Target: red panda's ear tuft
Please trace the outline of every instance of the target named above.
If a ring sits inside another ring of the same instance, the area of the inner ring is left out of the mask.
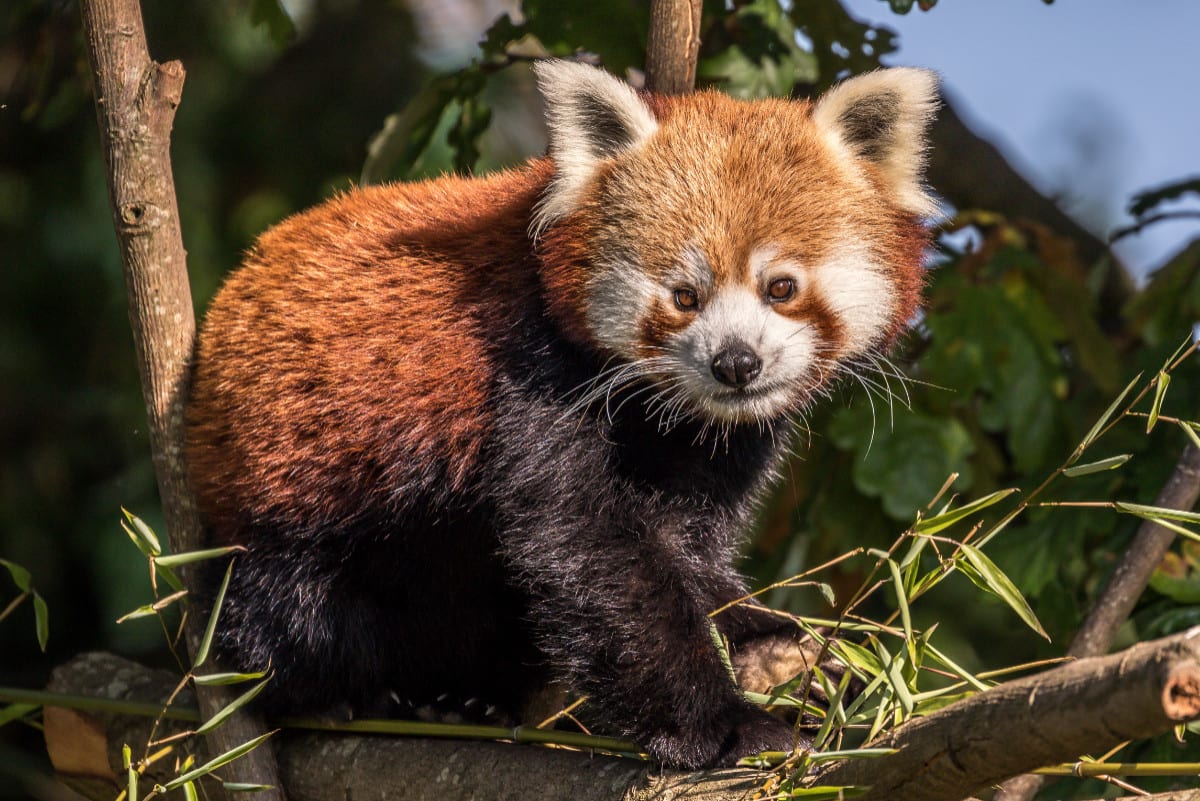
[[[904,209],[920,216],[934,216],[937,212],[937,204],[928,194],[923,182],[928,126],[938,106],[938,79],[933,71],[917,68],[898,67],[879,70],[854,77],[839,84],[819,98],[813,112],[813,121],[854,155],[876,164],[894,194],[895,200]]]
[[[540,203],[533,228],[537,231],[576,209],[583,190],[600,162],[641,144],[657,129],[657,122],[651,110],[630,86],[600,69],[579,63],[560,60],[544,60],[534,65],[539,87],[545,102],[550,154],[557,172]]]

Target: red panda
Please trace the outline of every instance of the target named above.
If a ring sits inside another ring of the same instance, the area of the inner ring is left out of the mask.
[[[441,696],[477,697],[514,714],[551,681],[588,696],[587,715],[603,729],[632,738],[665,764],[689,768],[730,764],[749,753],[794,747],[793,728],[743,700],[711,638],[709,613],[746,593],[733,564],[738,538],[790,447],[792,423],[837,376],[889,346],[917,311],[931,202],[921,183],[925,129],[935,104],[936,79],[924,70],[894,68],[848,80],[814,101],[739,101],[711,91],[673,98],[640,93],[598,68],[550,60],[536,66],[550,130],[549,156],[497,175],[355,189],[267,230],[214,298],[200,334],[187,409],[187,459],[204,521],[215,542],[243,544],[221,612],[218,646],[238,668],[275,667],[267,711],[363,713],[393,692],[419,704]],[[712,618],[744,684],[768,685],[803,668],[803,638],[792,623],[744,602]]]

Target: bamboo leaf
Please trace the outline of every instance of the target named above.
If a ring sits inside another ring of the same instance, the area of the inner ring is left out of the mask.
[[[186,801],[199,801],[199,799],[194,782],[186,782],[181,787]]]
[[[236,545],[193,551],[157,557],[154,563],[161,567],[172,568],[200,561],[208,560],[220,557],[236,551],[245,551],[244,546]]]
[[[19,702],[10,704],[2,709],[0,709],[0,728],[14,721],[22,718],[29,713],[39,708],[41,704],[31,703],[21,703]]]
[[[867,788],[863,787],[824,785],[815,785],[808,787],[790,790],[784,797],[788,799],[804,799],[804,801],[838,801],[865,794]]]
[[[1081,465],[1069,467],[1063,470],[1063,475],[1073,478],[1115,469],[1123,465],[1132,458],[1132,454],[1123,454]]]
[[[910,657],[915,663],[916,659],[914,635],[908,600],[905,594],[905,584],[898,564],[892,559],[888,558],[886,562],[892,577],[893,585],[904,631],[905,643],[909,650]]]
[[[121,511],[136,534],[131,533],[131,537],[135,536],[141,540],[147,547],[149,551],[149,555],[157,556],[162,553],[161,545],[154,531],[141,519],[122,507]]]
[[[274,734],[276,731],[271,731],[229,750],[206,763],[177,777],[166,784],[155,788],[164,792],[179,788],[184,784],[205,776],[248,753]]]
[[[138,797],[138,774],[132,762],[131,750],[129,745],[123,743],[122,750],[122,754],[123,766],[126,771],[127,777],[127,782],[126,795],[127,801],[137,801]]]
[[[272,679],[268,677],[244,693],[217,712],[195,731],[199,734],[204,734],[217,728],[238,710],[255,698],[267,685]]]
[[[883,747],[872,748],[868,747],[865,748],[826,751],[819,753],[813,753],[809,757],[812,764],[843,759],[872,759],[897,753],[899,749]]]
[[[229,685],[262,679],[267,673],[267,671],[243,673],[236,673],[230,672],[193,676],[193,681],[197,684],[203,686],[208,686]]]
[[[178,592],[184,590],[183,584],[174,571],[168,567],[158,564],[156,560],[151,560],[151,568],[157,576],[161,576],[172,589]]]
[[[5,559],[0,559],[0,565],[3,565],[8,571],[19,590],[26,593],[31,592],[31,575],[27,569],[20,565]]]
[[[1025,598],[1002,570],[991,560],[975,547],[963,543],[960,548],[973,570],[963,571],[984,588],[994,593],[1008,604],[1029,627],[1049,641],[1050,637],[1043,628]]]
[[[35,624],[37,637],[40,649],[44,653],[46,650],[49,634],[49,624],[48,620],[49,614],[48,607],[45,601],[39,593],[33,590],[33,603],[35,615]]]
[[[1118,511],[1157,521],[1165,520],[1200,523],[1200,513],[1172,509],[1168,508],[1121,502],[1117,502],[1113,505]]]
[[[1099,435],[1100,431],[1104,428],[1127,396],[1141,380],[1142,374],[1140,371],[1118,396],[1094,424],[1079,445],[1067,465],[1073,464],[1087,447],[1091,445]]]
[[[147,604],[138,607],[119,618],[115,622],[119,624],[132,620],[155,615],[157,610],[155,609],[153,604]]]
[[[1197,433],[1195,425],[1189,422],[1184,421],[1180,421],[1179,425],[1183,429],[1185,433],[1196,447],[1200,449],[1200,437]]]
[[[217,593],[204,634],[200,643],[192,666],[193,670],[199,668],[206,660],[215,632],[221,609],[230,580],[233,567],[236,560],[230,560]]]
[[[273,785],[268,785],[240,782],[222,782],[223,788],[230,792],[243,792],[247,793],[256,792],[260,792],[275,789]]]
[[[1015,487],[1010,489],[999,490],[956,509],[950,510],[918,522],[913,527],[914,532],[924,534],[933,534],[943,530],[965,518],[982,510],[1018,491]]]
[[[1170,381],[1170,375],[1164,371],[1160,370],[1158,374],[1155,394],[1147,421],[1146,434],[1150,433],[1153,429],[1157,422],[1161,411],[1161,407]]]

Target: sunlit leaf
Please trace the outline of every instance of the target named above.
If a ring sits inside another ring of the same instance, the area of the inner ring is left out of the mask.
[[[1013,488],[997,491],[957,508],[920,521],[912,527],[915,532],[923,534],[935,534],[968,517],[1004,499],[1018,490]]]
[[[1163,371],[1159,371],[1157,378],[1155,393],[1150,411],[1147,420],[1146,433],[1150,433],[1153,429],[1158,420],[1165,395],[1170,382],[1170,375]]]
[[[213,715],[195,731],[199,734],[204,734],[217,728],[236,712],[256,697],[269,683],[271,679],[267,678],[231,702]]]
[[[992,592],[1008,604],[1029,627],[1046,639],[1051,639],[1041,625],[1032,609],[1024,597],[1004,572],[979,550],[967,544],[960,544],[960,549],[972,569],[962,571],[979,586]],[[960,569],[965,566],[960,563]]]
[[[229,685],[257,680],[262,678],[266,675],[266,671],[243,673],[235,673],[231,672],[192,676],[194,681],[197,685],[208,686]]]
[[[176,789],[184,784],[205,776],[248,753],[272,736],[276,732],[272,731],[254,738],[251,740],[225,752],[206,763],[175,778],[161,787],[162,791],[168,791]]]
[[[128,525],[132,527],[132,531],[123,524],[132,539],[141,547],[139,542],[145,545],[144,551],[148,551],[148,555],[159,556],[162,552],[161,545],[154,531],[141,519],[126,509],[122,507],[121,511],[125,517]]]
[[[193,551],[156,557],[155,564],[159,567],[173,568],[201,561],[209,560],[230,554],[234,552],[245,550],[244,546],[227,546],[216,548]]]
[[[1078,477],[1115,469],[1123,465],[1132,458],[1132,454],[1124,454],[1081,465],[1077,465],[1063,469],[1063,475],[1070,477]]]

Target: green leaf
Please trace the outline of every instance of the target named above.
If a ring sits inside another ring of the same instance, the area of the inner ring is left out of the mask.
[[[48,642],[49,632],[49,624],[48,620],[49,614],[47,604],[40,594],[35,591],[33,593],[33,603],[35,615],[35,623],[37,639],[39,644],[40,649],[44,654]]]
[[[1170,382],[1170,375],[1164,371],[1160,370],[1157,377],[1155,394],[1147,420],[1146,433],[1150,433],[1153,429],[1158,420],[1166,391]]]
[[[202,686],[210,686],[229,685],[257,680],[262,678],[266,675],[266,671],[243,673],[235,673],[231,672],[201,675],[197,675],[192,677],[195,683]]]
[[[241,695],[217,712],[196,730],[196,734],[204,734],[217,728],[236,712],[256,697],[267,686],[272,678],[268,677]]]
[[[1157,521],[1166,520],[1200,523],[1200,513],[1124,502],[1117,502],[1113,505],[1118,511]]]
[[[886,562],[890,572],[904,631],[905,641],[910,653],[910,657],[915,663],[915,640],[905,585],[899,566],[893,559],[887,557]]]
[[[1026,600],[1004,572],[979,550],[967,544],[961,544],[960,549],[972,569],[964,570],[964,574],[979,586],[993,593],[1006,602],[1030,628],[1049,641],[1050,637],[1043,628]],[[965,567],[960,560],[959,569]]]
[[[272,731],[256,737],[251,740],[225,752],[206,763],[177,777],[164,785],[156,786],[161,791],[170,791],[178,788],[185,783],[190,782],[207,775],[221,767],[247,754],[276,732]]]
[[[20,565],[5,559],[0,559],[0,565],[3,565],[8,571],[17,587],[23,592],[31,592],[31,575],[29,571]]]
[[[278,48],[282,48],[291,42],[295,37],[296,32],[294,23],[282,4],[279,0],[251,0],[250,14],[252,22],[256,25],[264,26],[273,44]]]
[[[181,787],[186,801],[199,801],[198,794],[194,782],[186,782]]]
[[[161,545],[154,531],[141,519],[122,506],[121,510],[129,525],[122,524],[131,538],[139,548],[149,555],[159,556],[162,552]],[[132,532],[128,526],[132,526]]]
[[[21,719],[31,712],[37,710],[41,704],[21,703],[11,703],[0,710],[0,728],[11,722]]]
[[[127,801],[137,801],[138,797],[138,774],[132,761],[131,750],[127,744],[123,744],[122,749],[122,754],[123,766],[127,774],[127,780],[126,797]]]
[[[1180,421],[1179,424],[1196,448],[1200,448],[1200,437],[1197,433],[1195,424],[1185,421]]]
[[[883,747],[866,747],[856,749],[834,750],[811,754],[810,759],[813,764],[844,759],[871,759],[898,753],[898,749]]]
[[[1123,402],[1128,395],[1141,380],[1142,375],[1140,371],[1111,404],[1095,423],[1080,443],[1068,464],[1073,464],[1087,447],[1092,444]]]
[[[240,782],[222,782],[223,787],[226,791],[233,792],[243,792],[248,793],[265,791],[275,789],[273,785],[268,785]]]
[[[1063,475],[1072,478],[1115,469],[1123,465],[1132,458],[1132,454],[1123,454],[1085,464],[1070,467],[1063,469]]]
[[[1015,487],[995,492],[957,508],[917,522],[913,527],[913,531],[920,534],[935,534],[947,528],[963,519],[991,506],[1018,491]]]
[[[231,559],[223,577],[222,582],[217,593],[204,634],[200,643],[192,666],[193,670],[199,668],[206,660],[216,628],[221,608],[230,580],[233,567],[237,559]]]
[[[157,567],[175,568],[180,566],[221,557],[234,552],[244,551],[246,547],[235,545],[180,553],[157,557],[154,561]]]

